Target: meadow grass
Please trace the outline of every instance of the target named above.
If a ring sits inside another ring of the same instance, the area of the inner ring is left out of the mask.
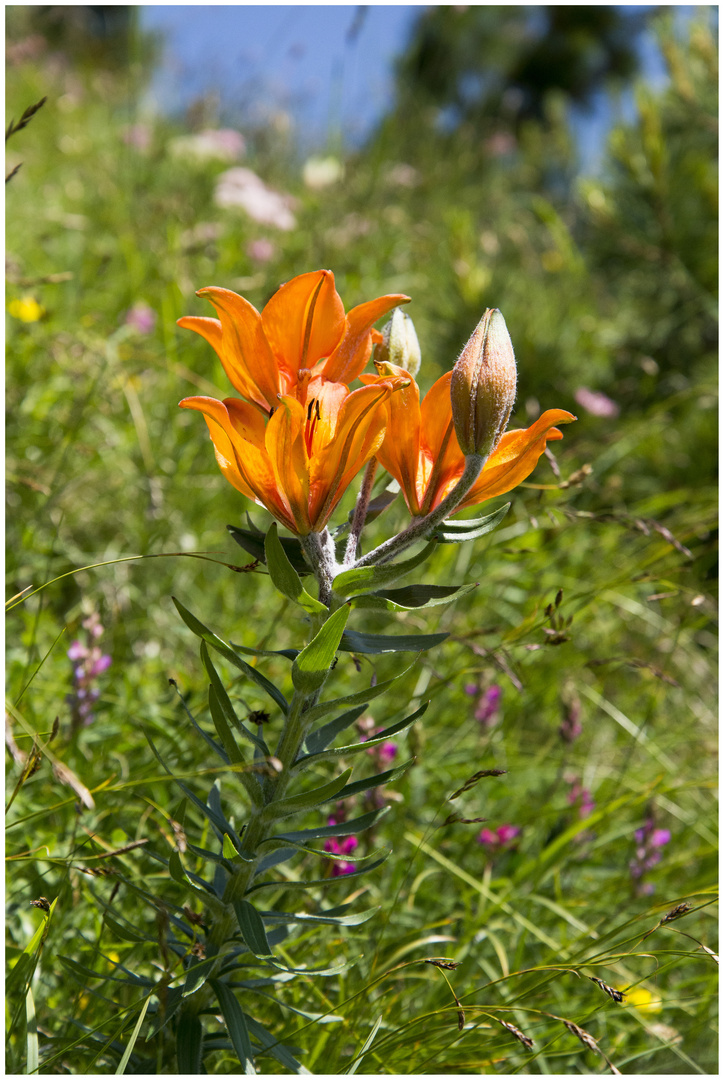
[[[359,884],[340,877],[310,910],[345,902],[380,911],[358,928],[300,930],[278,946],[283,956],[319,968],[342,956],[354,963],[338,976],[260,986],[255,1013],[311,1072],[410,1073],[587,1073],[615,1067],[625,1073],[716,1073],[716,915],[714,490],[714,355],[704,333],[676,367],[664,347],[643,352],[632,303],[617,307],[617,275],[606,276],[595,209],[602,181],[580,186],[573,211],[539,186],[542,145],[530,131],[519,168],[490,167],[482,209],[462,149],[446,179],[435,153],[416,159],[414,187],[400,186],[389,167],[399,163],[388,132],[347,163],[348,181],[325,193],[306,190],[283,136],[252,140],[245,164],[299,199],[296,230],[282,234],[213,203],[214,178],[225,166],[174,158],[167,147],[181,127],[156,118],[145,152],[123,141],[129,124],[139,123],[131,79],[49,58],[11,67],[7,106],[14,117],[46,94],[48,101],[8,146],[22,166],[7,190],[8,298],[42,305],[42,318],[7,317],[8,596],[14,596],[7,625],[10,748],[7,827],[8,961],[19,973],[8,991],[8,1072],[112,1072],[119,1065],[152,980],[176,974],[177,958],[164,947],[164,906],[189,900],[153,852],[168,858],[181,832],[202,848],[208,824],[183,800],[148,748],[148,734],[176,773],[201,795],[216,776],[238,822],[245,806],[193,727],[170,678],[199,724],[209,730],[206,685],[194,640],[169,601],[172,593],[226,639],[246,647],[284,648],[305,632],[296,608],[272,596],[263,565],[239,573],[250,561],[224,527],[271,520],[223,482],[199,419],[175,407],[188,394],[228,395],[221,367],[207,344],[174,326],[181,314],[207,314],[194,289],[213,283],[237,290],[260,308],[280,281],[320,265],[333,268],[346,307],[386,292],[408,292],[423,351],[422,388],[450,366],[487,303],[503,309],[519,357],[518,427],[539,408],[571,408],[580,418],[519,490],[500,529],[473,544],[441,546],[425,568],[428,583],[478,583],[475,590],[445,608],[393,617],[408,632],[447,631],[449,640],[418,659],[394,693],[369,707],[376,724],[391,723],[427,699],[430,709],[397,750],[397,762],[415,756],[410,772],[386,790],[390,810],[361,846],[394,850],[382,867]],[[103,625],[102,651],[111,657],[89,725],[73,723],[70,647],[94,611]],[[339,695],[399,672],[399,658],[342,656],[333,677]],[[141,1026],[127,1072],[175,1072],[171,1034]],[[709,311],[705,279],[692,273],[665,312],[683,335]],[[572,399],[581,384],[608,394],[622,406],[618,417],[587,416]],[[669,832],[658,861],[636,878],[637,829]],[[205,1062],[209,1072],[234,1073],[237,1059],[220,1026]],[[627,159],[620,156],[605,198],[622,197],[611,220],[626,223]],[[223,670],[232,699],[250,711],[264,706],[257,688]],[[483,824],[448,820],[453,816],[521,830],[495,851],[478,841]],[[406,524],[400,499],[372,527],[369,546]],[[157,316],[148,333],[126,323],[126,313],[143,301]],[[299,896],[283,886],[302,870],[280,866],[279,907],[294,910]],[[359,611],[354,629],[390,633],[390,619]],[[247,245],[262,235],[275,246],[269,262],[254,262]],[[475,720],[478,696],[500,687],[493,716]],[[39,896],[57,901],[41,950]],[[258,665],[271,678],[288,681],[286,661],[264,659]],[[660,127],[677,101],[675,88],[657,107]],[[256,1061],[262,1071],[286,1071],[268,1052]],[[147,843],[107,861],[97,857],[138,840]],[[682,53],[701,78],[701,46]],[[618,136],[618,147],[648,129],[642,124]],[[432,956],[460,963],[450,971],[424,962]],[[303,865],[307,877],[325,872],[310,856]],[[661,918],[684,902],[691,910],[665,923]],[[506,772],[482,778],[451,797],[485,769]],[[335,520],[353,506],[350,492]]]

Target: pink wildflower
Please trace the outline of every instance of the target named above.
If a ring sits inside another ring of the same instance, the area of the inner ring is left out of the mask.
[[[601,392],[593,391],[585,387],[580,387],[574,394],[575,401],[588,413],[593,416],[608,418],[616,418],[621,410],[617,403]]]
[[[147,335],[153,332],[156,322],[156,313],[148,305],[141,301],[139,301],[132,306],[126,314],[125,320],[125,324],[138,333],[143,335]]]
[[[500,853],[505,850],[509,850],[515,839],[521,834],[521,828],[510,824],[503,824],[493,831],[486,828],[482,829],[477,838],[479,843],[485,847],[492,853]]]

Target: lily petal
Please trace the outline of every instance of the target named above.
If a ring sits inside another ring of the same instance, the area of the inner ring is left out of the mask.
[[[280,287],[264,308],[262,318],[264,332],[279,365],[284,366],[295,382],[300,369],[312,369],[321,358],[329,356],[334,350],[341,338],[345,328],[345,317],[343,304],[335,289],[333,273],[327,269],[299,275]]]
[[[419,513],[421,501],[424,496],[424,483],[418,484],[418,467],[420,448],[420,432],[421,420],[419,387],[412,377],[403,369],[391,364],[378,366],[379,376],[361,375],[360,379],[366,385],[373,385],[389,374],[407,378],[408,384],[390,396],[387,401],[387,434],[376,455],[380,463],[400,484],[411,513],[415,515]]]
[[[304,407],[294,398],[287,396],[279,399],[278,407],[266,427],[265,444],[277,490],[283,493],[294,520],[294,531],[302,535],[309,533],[311,529],[308,507],[310,486],[304,440],[304,431],[306,416]]]
[[[535,467],[548,442],[563,438],[562,433],[553,425],[573,422],[577,418],[567,411],[554,409],[544,412],[532,426],[525,430],[509,431],[502,436],[497,448],[490,456],[477,481],[458,510],[474,505],[510,491],[528,477]]]
[[[372,346],[371,327],[380,317],[396,307],[409,302],[410,298],[401,294],[390,294],[357,306],[347,313],[344,335],[334,351],[325,364],[323,370],[324,377],[331,381],[349,384],[357,378],[368,362]]]
[[[247,300],[230,290],[212,286],[199,290],[197,295],[208,298],[213,304],[220,318],[222,333],[222,347],[218,354],[230,380],[239,393],[268,410],[276,405],[276,398],[281,389],[279,382],[276,364],[268,342],[264,334],[261,315]],[[181,325],[189,325],[183,319]],[[190,327],[200,332],[197,326]]]

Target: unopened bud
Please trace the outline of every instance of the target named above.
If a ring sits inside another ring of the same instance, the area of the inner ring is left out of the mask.
[[[478,455],[486,459],[494,449],[507,425],[515,399],[516,389],[516,367],[512,345],[503,316],[497,309],[488,309],[454,365],[451,381],[451,398],[453,419],[460,448],[465,455]]]
[[[377,348],[375,362],[389,363],[408,372],[414,378],[418,373],[421,363],[421,351],[412,319],[400,308],[396,308],[387,324],[382,329],[383,341]]]

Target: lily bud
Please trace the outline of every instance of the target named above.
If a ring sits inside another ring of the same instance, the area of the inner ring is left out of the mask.
[[[421,363],[421,351],[412,319],[400,308],[396,308],[393,312],[391,318],[382,329],[383,341],[377,348],[375,362],[389,363],[408,372],[414,378],[418,373]]]
[[[507,425],[515,399],[517,373],[512,345],[503,316],[497,309],[488,309],[454,365],[450,387],[453,420],[460,449],[466,456],[477,455],[486,460],[496,446]]]

